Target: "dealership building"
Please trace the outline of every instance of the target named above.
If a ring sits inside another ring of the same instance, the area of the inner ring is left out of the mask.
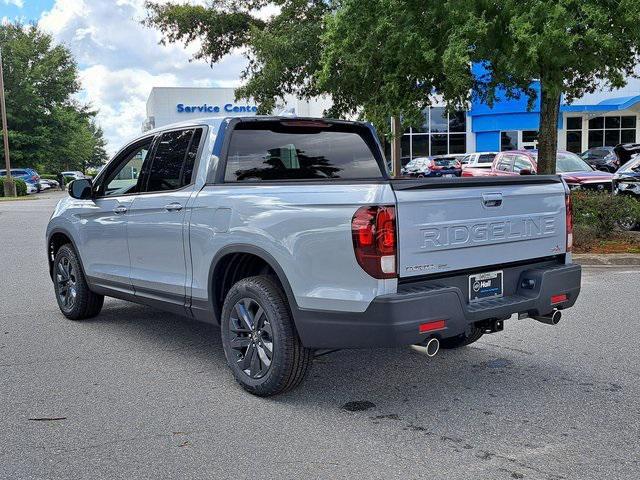
[[[424,122],[421,126],[408,129],[402,139],[401,145],[403,157],[536,148],[539,123],[539,102],[535,102],[531,110],[527,109],[528,100],[526,96],[514,100],[499,92],[496,102],[491,107],[478,99],[473,99],[467,111],[448,112],[443,105],[433,105],[425,110]],[[558,148],[578,153],[593,147],[614,146],[619,143],[640,142],[640,81],[630,78],[627,87],[613,92],[603,89],[568,104],[562,103],[558,125]],[[168,124],[203,117],[239,115],[256,115],[257,105],[252,101],[235,101],[235,89],[227,88],[154,87],[146,103],[147,116],[142,129],[147,130]],[[331,104],[329,97],[303,100],[288,95],[274,112],[291,111],[300,116],[320,117]],[[539,85],[532,86],[539,91]]]

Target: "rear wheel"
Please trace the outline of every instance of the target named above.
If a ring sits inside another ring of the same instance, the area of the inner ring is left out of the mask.
[[[453,337],[444,339],[440,341],[440,347],[446,349],[453,349],[462,347],[470,344],[475,342],[481,338],[484,332],[479,328],[473,326],[470,331],[466,332],[463,334]]]
[[[55,295],[61,312],[68,318],[74,320],[81,320],[96,316],[103,306],[104,296],[96,294],[89,289],[81,267],[79,259],[71,244],[65,244],[57,251],[53,265],[53,276]]]
[[[284,294],[279,285],[271,277],[257,276],[240,280],[228,292],[222,309],[221,328],[222,342],[227,362],[237,382],[246,390],[258,396],[269,396],[279,394],[296,387],[304,378],[312,363],[313,351],[302,345],[294,326]]]

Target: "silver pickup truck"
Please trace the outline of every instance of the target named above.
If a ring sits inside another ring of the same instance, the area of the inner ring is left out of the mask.
[[[237,381],[249,392],[267,397],[299,385],[317,352],[344,348],[422,345],[429,356],[440,349],[462,347],[503,328],[503,321],[515,314],[555,325],[560,318],[560,311],[574,305],[580,290],[581,268],[571,263],[572,225],[569,191],[559,176],[399,179],[389,177],[375,130],[367,123],[317,119],[272,117],[216,118],[165,127],[147,133],[125,146],[93,180],[76,179],[54,211],[46,232],[48,261],[57,301],[63,314],[74,321],[98,315],[105,295],[128,300],[219,325],[226,359]]]

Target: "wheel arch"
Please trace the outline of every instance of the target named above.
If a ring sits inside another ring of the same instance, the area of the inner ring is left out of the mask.
[[[86,279],[86,275],[80,254],[72,235],[64,229],[57,228],[49,232],[47,238],[47,257],[50,275],[53,279],[53,263],[56,254],[60,247],[68,243],[70,243],[77,254],[79,263],[83,274]]]
[[[298,306],[292,289],[285,272],[273,256],[262,248],[247,244],[232,244],[224,247],[218,251],[211,264],[209,271],[208,282],[209,303],[216,322],[220,324],[220,318],[222,306],[227,290],[238,280],[257,274],[271,273],[276,277],[282,288],[287,299],[292,316],[295,323]]]

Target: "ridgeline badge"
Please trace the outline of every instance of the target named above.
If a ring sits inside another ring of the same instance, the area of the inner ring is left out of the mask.
[[[239,105],[228,103],[222,106],[218,105],[210,105],[205,103],[200,105],[187,105],[180,103],[176,105],[177,113],[219,113],[222,111],[230,113],[256,113],[258,108],[254,105]]]

